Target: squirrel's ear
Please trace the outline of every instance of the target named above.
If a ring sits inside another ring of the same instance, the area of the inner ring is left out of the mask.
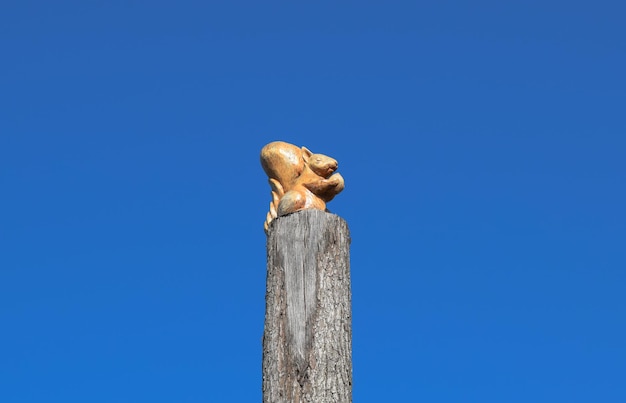
[[[313,153],[305,147],[304,146],[300,149],[302,149],[303,153],[304,160],[306,161],[310,158]]]

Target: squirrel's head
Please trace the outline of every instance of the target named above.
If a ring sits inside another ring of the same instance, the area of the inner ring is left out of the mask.
[[[322,154],[314,154],[309,150],[305,147],[302,147],[303,154],[303,158],[305,162],[310,168],[314,173],[324,178],[330,177],[338,168],[338,164],[336,160],[332,158]]]

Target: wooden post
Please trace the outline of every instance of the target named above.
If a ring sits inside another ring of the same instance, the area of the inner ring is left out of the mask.
[[[263,403],[350,403],[352,399],[351,326],[351,306],[349,252],[350,237],[346,222],[338,216],[318,210],[303,210],[274,220],[269,227],[267,242],[267,283],[265,327],[263,341]]]

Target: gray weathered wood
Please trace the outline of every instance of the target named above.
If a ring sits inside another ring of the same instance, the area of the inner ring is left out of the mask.
[[[352,399],[351,326],[351,306],[349,252],[350,237],[346,222],[338,216],[318,210],[305,210],[273,220],[269,229],[267,241],[267,283],[265,328],[263,340],[263,403],[350,403]]]

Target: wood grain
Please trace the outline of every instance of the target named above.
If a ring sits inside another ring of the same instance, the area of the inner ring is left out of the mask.
[[[338,216],[318,210],[305,210],[274,220],[269,228],[267,242],[267,283],[265,328],[263,340],[263,403],[327,403],[334,402],[349,403],[352,399],[351,327],[351,305],[349,252],[350,236],[346,222]]]

